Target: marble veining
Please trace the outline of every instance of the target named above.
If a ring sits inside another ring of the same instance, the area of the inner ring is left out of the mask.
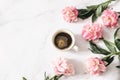
[[[88,5],[95,4],[100,3],[98,2],[103,2],[104,0],[56,0],[6,0],[0,0],[0,65],[0,80],[22,80],[23,76],[27,78],[29,79],[27,80],[44,80],[44,76],[43,75],[45,71],[49,74],[53,74],[52,67],[51,68],[50,65],[51,61],[59,56],[62,56],[71,59],[71,62],[74,64],[77,71],[75,76],[67,77],[66,77],[61,80],[114,80],[118,80],[120,79],[119,74],[120,74],[120,70],[116,69],[115,66],[118,62],[116,59],[108,68],[108,71],[101,76],[93,76],[89,75],[84,72],[83,63],[85,59],[91,56],[96,56],[93,54],[89,54],[91,53],[88,49],[89,46],[86,41],[82,40],[80,36],[81,28],[82,30],[82,25],[91,20],[88,19],[84,21],[80,20],[76,23],[68,23],[63,20],[61,13],[61,11],[64,7],[69,6],[75,6],[78,8],[83,8]],[[79,47],[79,51],[75,52],[75,51],[62,52],[55,49],[52,44],[51,40],[53,33],[58,29],[62,29],[60,28],[65,28],[71,30],[74,34],[76,38],[76,42]],[[112,6],[114,10],[120,11],[119,5],[120,1],[118,0],[118,2],[113,5]],[[107,29],[106,30],[106,34],[105,36],[112,40],[108,32],[112,35],[114,31]],[[82,46],[82,43],[86,44],[85,46]],[[83,70],[80,69],[83,68]],[[115,74],[114,76],[112,75]]]

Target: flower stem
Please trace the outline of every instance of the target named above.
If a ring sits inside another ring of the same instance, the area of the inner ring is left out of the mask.
[[[107,3],[109,4],[110,3],[113,1],[116,1],[114,0],[109,0],[100,4],[99,5],[99,6]]]
[[[120,52],[115,52],[117,53],[112,53],[104,57],[103,60],[111,56],[116,55],[120,56]]]
[[[119,55],[120,55],[120,52],[117,52],[114,54]]]
[[[64,75],[62,74],[60,75],[56,75],[54,76],[50,79],[48,80],[59,80],[59,78],[60,78]]]
[[[108,58],[109,57],[115,54],[116,53],[112,53],[108,55],[103,58],[103,60]]]

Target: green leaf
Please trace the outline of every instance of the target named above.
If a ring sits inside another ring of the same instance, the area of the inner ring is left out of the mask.
[[[102,58],[104,59],[102,60],[107,62],[106,66],[110,65],[114,59],[114,56],[110,57],[112,56],[110,56],[106,58]]]
[[[114,36],[114,40],[118,38],[117,34],[120,28],[119,28],[115,31]]]
[[[120,65],[119,66],[115,66],[120,69]]]
[[[64,75],[62,74],[56,77],[58,78],[58,79],[62,77]]]
[[[120,39],[115,39],[115,44],[119,51],[120,51]]]
[[[97,18],[97,17],[101,15],[104,10],[108,7],[109,3],[112,3],[110,2],[115,0],[111,0],[109,1],[108,1],[101,3],[97,5],[95,5],[87,6],[87,9],[79,9],[78,12],[78,14],[79,12],[78,17],[82,19],[86,19],[90,17],[91,15],[92,17],[92,22],[94,22]]]
[[[116,12],[119,14],[120,14],[120,12]]]
[[[118,57],[119,61],[119,65],[120,63],[120,55]],[[120,65],[117,66],[116,67],[120,69]]]
[[[88,12],[88,10],[86,9],[80,9],[78,10],[81,15],[82,15]]]
[[[109,0],[105,2],[104,2],[101,4],[104,10],[107,8],[108,8],[108,6],[112,1],[116,1],[114,0]]]
[[[103,9],[103,12],[107,7],[108,9],[109,2],[106,2],[101,5]]]
[[[55,75],[51,78],[48,80],[58,80],[64,75],[62,74],[60,75]]]
[[[90,47],[92,49],[90,49],[93,53],[106,55],[110,54],[111,53],[106,50],[98,46],[91,41],[89,41]]]
[[[89,10],[93,10],[97,9],[98,5],[90,5],[92,6],[87,6],[88,11]]]
[[[46,75],[46,71],[44,74],[45,79],[43,80],[49,80],[49,76]]]
[[[111,42],[104,39],[103,40],[103,41],[106,46],[110,51],[114,53],[117,52],[116,47],[115,49],[115,44]]]
[[[97,17],[95,13],[92,15],[92,22],[95,22],[97,19]]]
[[[24,76],[23,79],[23,80],[27,80]]]
[[[117,35],[120,28],[119,28],[115,31],[114,36],[114,42],[119,51],[120,51],[120,40]]]
[[[100,6],[102,5],[98,6],[98,8],[97,8],[95,13],[98,18],[101,14],[102,12],[102,6]]]
[[[119,61],[120,63],[120,53],[118,57]]]
[[[82,19],[86,19],[92,15],[93,14],[93,10],[81,9],[77,11],[79,12],[78,17]]]
[[[57,75],[55,75],[54,78],[54,80],[58,80]]]

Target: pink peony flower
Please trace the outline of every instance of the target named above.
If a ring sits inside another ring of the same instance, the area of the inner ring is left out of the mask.
[[[61,58],[60,58],[57,60],[56,61],[53,66],[54,66],[54,70],[57,75],[62,75],[60,74],[67,75],[65,76],[71,75],[75,73],[73,66],[73,65],[68,62],[67,59]]]
[[[94,23],[89,24],[85,25],[82,31],[82,37],[87,40],[89,41],[92,40],[92,41],[96,40],[100,38],[102,38],[103,34],[101,33],[103,32],[102,25],[100,24]]]
[[[118,13],[114,11],[112,11],[108,9],[104,11],[101,17],[102,17],[103,24],[108,27],[113,28],[117,26],[118,24]]]
[[[93,75],[99,75],[104,72],[106,71],[106,67],[104,61],[103,61],[100,59],[96,57],[94,58],[89,58],[86,64],[86,66],[88,73],[89,73]]]
[[[66,8],[62,10],[63,17],[65,21],[70,22],[74,22],[78,20],[77,18],[78,14],[78,10],[74,7],[66,7]]]

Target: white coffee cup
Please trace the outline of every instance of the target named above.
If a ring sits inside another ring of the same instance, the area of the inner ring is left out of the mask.
[[[52,38],[52,42],[55,48],[57,48],[59,50],[63,51],[67,51],[72,49],[76,49],[75,50],[79,47],[75,46],[75,37],[73,33],[69,30],[65,29],[61,29],[57,30],[53,35]],[[61,34],[62,33],[68,34],[71,39],[71,42],[69,46],[63,49],[61,49],[57,46],[55,44],[55,39],[57,35]]]

